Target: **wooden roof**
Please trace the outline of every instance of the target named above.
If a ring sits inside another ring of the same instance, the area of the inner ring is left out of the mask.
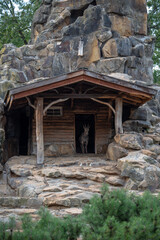
[[[152,97],[156,94],[156,90],[149,87],[142,83],[132,82],[105,75],[93,72],[86,70],[81,70],[69,73],[51,78],[47,78],[40,81],[36,81],[36,79],[21,86],[8,91],[5,97],[5,106],[11,105],[14,100],[22,99],[23,98],[32,96],[56,89],[61,87],[65,87],[79,82],[83,82],[87,83],[112,90],[114,90],[117,95],[122,95],[123,98],[129,99],[130,104],[135,103],[137,98],[137,105],[140,105],[152,99]],[[71,98],[81,98],[80,94],[74,94]],[[82,97],[90,98],[89,94],[85,95]],[[100,92],[98,96],[102,94]],[[103,98],[103,93],[101,98]],[[55,96],[58,98],[58,95]]]

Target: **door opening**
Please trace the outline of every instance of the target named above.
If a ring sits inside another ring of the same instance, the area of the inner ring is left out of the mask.
[[[19,136],[19,155],[28,155],[28,146],[29,124],[29,117],[27,117],[26,110],[25,108],[24,108],[20,115],[20,119],[19,124],[20,122],[19,129],[20,127]]]
[[[80,141],[80,137],[84,130],[83,126],[89,126],[89,132],[88,136],[89,138],[88,142],[87,151],[89,153],[95,153],[95,118],[94,114],[76,114],[75,117],[75,131],[76,153],[82,153],[81,145]]]

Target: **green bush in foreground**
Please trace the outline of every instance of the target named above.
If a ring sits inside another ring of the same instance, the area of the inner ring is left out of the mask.
[[[13,219],[9,225],[1,223],[0,226],[0,240],[10,240],[8,239],[17,240],[76,240],[81,235],[83,240],[160,240],[160,196],[156,197],[147,192],[142,196],[138,196],[127,194],[124,190],[120,190],[109,192],[108,188],[104,186],[101,193],[101,197],[96,196],[91,199],[90,203],[86,205],[81,215],[77,217],[68,217],[61,219],[52,216],[47,209],[41,209],[39,213],[40,215],[40,220],[34,223],[28,214],[22,218],[22,231],[12,231],[14,226]]]

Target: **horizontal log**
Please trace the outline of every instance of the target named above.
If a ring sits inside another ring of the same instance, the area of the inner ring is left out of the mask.
[[[117,96],[117,94],[102,94],[104,93],[98,94],[65,94],[67,93],[62,94],[48,93],[46,94],[39,94],[38,96],[40,97],[52,99],[60,99],[58,98],[63,99],[63,98],[66,99],[64,98],[75,99],[85,99],[98,98],[111,99],[115,99]]]

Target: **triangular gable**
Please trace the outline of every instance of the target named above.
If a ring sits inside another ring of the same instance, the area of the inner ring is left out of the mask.
[[[98,85],[106,88],[111,89],[118,91],[122,93],[129,94],[132,96],[138,97],[143,99],[143,103],[150,100],[156,93],[157,92],[153,89],[148,87],[141,84],[134,83],[109,76],[104,75],[88,71],[89,70],[82,70],[78,71],[59,76],[53,78],[49,78],[44,80],[28,83],[20,87],[15,88],[8,91],[5,98],[5,104],[10,106],[10,102],[16,100],[27,97],[32,96],[36,94],[44,92],[61,87],[70,85],[82,81]]]

